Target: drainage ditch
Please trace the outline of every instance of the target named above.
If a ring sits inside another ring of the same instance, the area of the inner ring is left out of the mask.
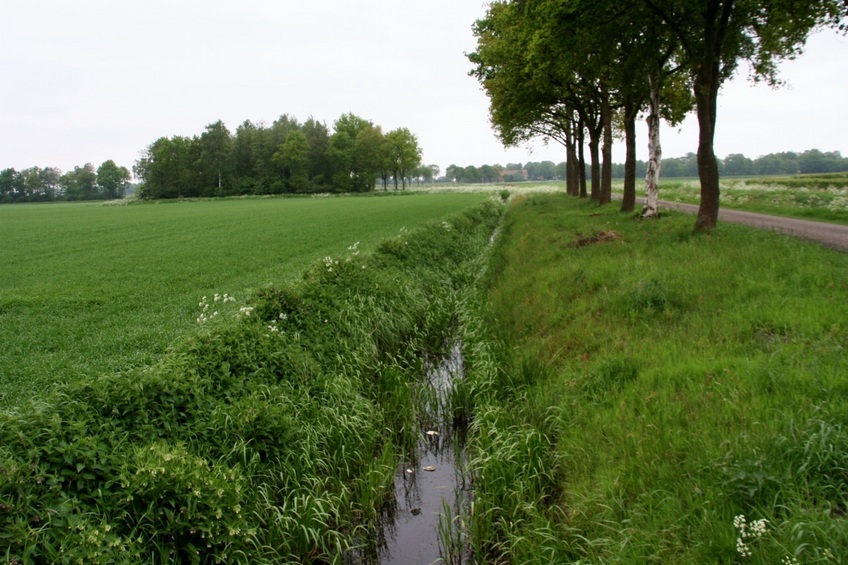
[[[414,453],[396,469],[394,479],[394,498],[385,506],[374,533],[374,539],[365,547],[347,556],[346,563],[376,565],[448,563],[458,565],[472,562],[467,546],[463,523],[472,494],[470,482],[464,474],[465,430],[455,424],[450,404],[454,381],[464,377],[464,370],[461,343],[455,342],[446,356],[435,360],[425,359],[425,369],[419,399],[419,418],[420,436]]]

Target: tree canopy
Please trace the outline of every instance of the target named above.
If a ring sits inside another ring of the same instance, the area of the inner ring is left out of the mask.
[[[634,179],[633,124],[637,113],[651,103],[653,147],[660,114],[670,121],[680,120],[694,103],[699,123],[698,172],[701,183],[701,205],[696,222],[697,230],[709,230],[715,225],[718,209],[718,163],[713,147],[719,86],[731,78],[741,62],[748,61],[754,79],[777,83],[777,62],[799,55],[810,32],[819,26],[840,25],[848,9],[842,0],[825,0],[807,3],[784,0],[763,3],[756,0],[638,0],[626,3],[583,0],[498,0],[489,5],[485,16],[474,24],[478,48],[468,56],[474,67],[471,72],[480,82],[490,98],[490,114],[495,132],[505,145],[513,145],[537,136],[558,141],[567,146],[568,161],[577,163],[568,176],[569,193],[574,194],[574,177],[586,170],[581,156],[584,131],[588,135],[591,161],[592,198],[606,203],[611,175],[610,147],[616,122],[626,135],[628,156],[625,187]],[[659,171],[659,144],[656,136],[655,167]]]
[[[404,145],[401,160],[391,154],[393,133],[384,134],[381,127],[368,120],[348,112],[334,122],[332,132],[326,125],[311,118],[302,123],[292,116],[285,114],[268,126],[245,121],[232,134],[220,121],[210,124],[200,136],[161,138],[151,144],[136,164],[135,173],[143,182],[140,193],[143,198],[157,198],[322,192],[366,192],[374,189],[377,178],[383,175],[387,162],[395,163],[388,174],[405,175],[420,165],[421,150],[414,135],[402,127]]]

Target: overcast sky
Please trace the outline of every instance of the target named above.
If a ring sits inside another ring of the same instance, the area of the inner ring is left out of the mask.
[[[483,0],[41,0],[0,0],[0,77],[0,169],[55,166],[65,170],[90,162],[97,166],[109,158],[130,169],[143,150],[158,137],[199,135],[207,124],[222,119],[232,132],[245,120],[269,124],[285,112],[303,121],[311,116],[329,125],[349,111],[389,130],[406,126],[418,137],[425,161],[442,167],[549,160],[564,161],[564,151],[557,145],[502,149],[488,122],[488,100],[474,78],[466,76],[471,66],[463,54],[476,48],[470,25],[486,13]],[[750,86],[743,77],[724,88],[719,99],[716,154],[742,153],[751,158],[768,153],[816,148],[848,155],[848,38],[824,31],[810,38],[805,55],[782,66],[782,77],[790,84],[780,90]],[[662,140],[664,157],[673,157],[697,150],[697,126],[693,116],[680,131],[665,127]],[[639,125],[639,158],[647,158],[645,128]],[[616,144],[615,161],[623,161],[623,143]]]

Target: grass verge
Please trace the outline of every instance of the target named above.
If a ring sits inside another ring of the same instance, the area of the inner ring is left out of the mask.
[[[466,401],[474,415],[470,444],[476,498],[469,525],[479,560],[511,562],[673,563],[835,563],[848,561],[848,353],[848,257],[787,236],[722,223],[711,235],[693,235],[689,216],[668,211],[661,221],[644,221],[565,196],[536,194],[516,201],[509,209],[491,267],[487,293],[472,306],[465,325]]]

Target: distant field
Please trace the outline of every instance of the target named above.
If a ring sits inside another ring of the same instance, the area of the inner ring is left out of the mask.
[[[485,195],[463,193],[393,197],[355,197],[279,199],[248,199],[109,206],[94,204],[0,205],[0,367],[0,408],[9,407],[57,382],[149,363],[173,341],[196,326],[201,297],[229,293],[242,303],[248,290],[293,278],[310,263],[328,255],[340,255],[358,241],[362,250],[402,230],[451,214],[484,199]]]

